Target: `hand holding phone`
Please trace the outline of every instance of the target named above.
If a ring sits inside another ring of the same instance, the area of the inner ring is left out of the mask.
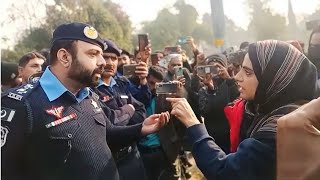
[[[204,77],[207,74],[217,75],[219,72],[219,67],[218,67],[214,65],[207,65],[203,66],[198,66],[197,69],[197,73],[200,77]]]
[[[149,44],[149,41],[148,34],[138,34],[139,51],[142,52],[140,51],[144,51]]]

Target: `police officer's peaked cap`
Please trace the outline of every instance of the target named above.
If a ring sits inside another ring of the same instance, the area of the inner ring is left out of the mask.
[[[117,55],[118,56],[122,55],[121,54],[121,49],[119,49],[115,43],[110,40],[105,39],[107,40],[103,41],[105,42],[106,48],[103,52],[108,53],[113,53]]]
[[[104,41],[100,38],[98,33],[96,29],[90,25],[82,23],[80,23],[74,22],[76,23],[63,24],[57,27],[53,33],[52,44],[53,44],[58,40],[79,40],[87,42],[92,44],[99,45],[104,51],[105,47],[106,49]]]

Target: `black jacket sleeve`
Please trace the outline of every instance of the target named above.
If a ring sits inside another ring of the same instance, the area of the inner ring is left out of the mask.
[[[1,105],[1,166],[1,179],[25,179],[22,177],[26,177],[26,167],[24,167],[24,153],[26,149],[27,138],[29,131],[28,113],[27,112],[26,103],[20,101],[16,101],[5,97],[0,100],[2,100]]]
[[[128,124],[128,125],[139,124],[137,123],[142,123],[146,117],[146,110],[144,104],[135,99],[130,93],[129,96],[129,103],[133,105],[135,109],[135,111]]]
[[[109,145],[113,147],[118,148],[124,147],[132,143],[142,137],[141,132],[142,127],[142,123],[134,125],[128,126],[117,126],[112,124],[110,120],[111,119],[117,118],[115,112],[108,108],[109,107],[104,107],[103,109],[107,117],[106,122],[107,129],[106,132],[106,136],[108,144]]]

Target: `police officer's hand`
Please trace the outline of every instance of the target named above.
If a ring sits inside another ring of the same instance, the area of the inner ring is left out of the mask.
[[[166,97],[167,101],[171,102],[172,106],[172,109],[171,114],[178,118],[187,128],[200,123],[196,117],[191,107],[185,98],[167,98]]]
[[[146,78],[148,75],[148,68],[146,63],[141,61],[140,61],[137,67],[136,68],[135,74],[139,77],[140,81],[140,84],[143,85],[147,84],[147,82]]]
[[[142,125],[141,135],[147,135],[156,132],[162,127],[166,124],[167,124],[170,118],[170,116],[169,112],[164,112],[160,114],[154,114],[145,119]]]

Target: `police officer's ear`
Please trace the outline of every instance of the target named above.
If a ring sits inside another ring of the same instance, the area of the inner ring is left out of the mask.
[[[58,60],[63,66],[67,68],[71,66],[72,60],[72,56],[66,49],[62,48],[58,50],[57,55]]]

